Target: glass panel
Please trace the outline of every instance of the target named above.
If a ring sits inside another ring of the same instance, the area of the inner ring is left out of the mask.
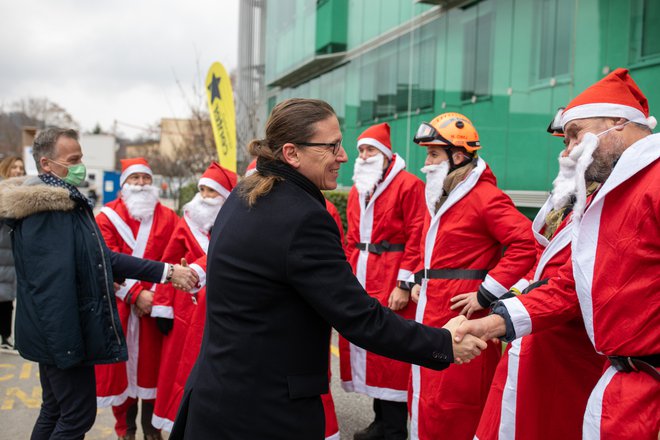
[[[471,19],[467,12],[463,27],[463,63],[461,100],[468,100],[475,96],[485,96],[490,95],[491,83],[493,27],[494,14],[487,8],[482,8],[478,5],[474,8],[476,17]]]
[[[570,65],[572,56],[571,44],[573,37],[575,6],[574,0],[558,0],[555,36],[554,67],[553,72],[553,77],[570,73],[571,69]]]
[[[645,0],[644,3],[643,26],[642,33],[642,52],[641,54],[643,57],[655,55],[660,55],[660,27],[658,24],[660,21],[660,2],[657,0]]]
[[[554,72],[555,42],[556,10],[556,0],[538,0],[538,6],[539,28],[540,38],[538,56],[539,56],[538,79],[552,78]]]
[[[380,118],[392,115],[396,112],[395,103],[397,89],[396,40],[377,49],[378,64],[376,80],[376,116]]]
[[[360,105],[358,115],[358,120],[362,122],[373,120],[375,115],[376,93],[375,87],[376,69],[376,64],[373,52],[365,54],[365,55],[361,61],[360,78]]]
[[[415,60],[413,52],[413,57],[411,60],[411,52],[412,48],[410,46],[411,41],[410,34],[407,34],[398,39],[398,57],[397,65],[398,71],[397,76],[396,97],[395,104],[397,113],[403,113],[408,111],[409,85],[411,82],[411,68],[420,64],[412,62]]]
[[[413,62],[413,89],[411,111],[433,108],[435,89],[436,43],[439,20],[435,21],[424,26],[418,34],[418,41],[415,45],[414,56],[413,60],[420,60],[417,62]]]

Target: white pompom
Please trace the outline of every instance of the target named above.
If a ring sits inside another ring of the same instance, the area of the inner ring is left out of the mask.
[[[655,128],[657,125],[657,121],[655,117],[651,116],[649,116],[646,120],[647,124],[651,130],[655,129]]]

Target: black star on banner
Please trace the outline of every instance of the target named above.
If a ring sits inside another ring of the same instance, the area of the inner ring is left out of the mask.
[[[216,77],[214,73],[211,80],[207,87],[209,91],[211,94],[211,103],[213,103],[216,98],[221,100],[221,97],[219,89],[220,82],[221,78],[217,77]]]

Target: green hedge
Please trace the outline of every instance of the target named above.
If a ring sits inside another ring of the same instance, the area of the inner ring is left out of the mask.
[[[197,182],[192,182],[180,188],[179,195],[178,213],[180,217],[182,214],[182,209],[185,204],[192,200],[195,195],[198,191]]]
[[[334,204],[339,212],[340,216],[342,220],[343,227],[345,232],[347,231],[347,227],[346,210],[349,191],[345,190],[334,190],[332,191],[325,191],[324,195],[328,200]]]

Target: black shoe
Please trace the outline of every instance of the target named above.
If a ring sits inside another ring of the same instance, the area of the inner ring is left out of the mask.
[[[362,430],[356,432],[353,437],[354,440],[377,440],[384,439],[384,430],[382,422],[378,421],[374,421],[366,428]]]
[[[15,349],[12,343],[10,343],[8,338],[3,336],[1,339],[0,348],[4,349],[13,350]]]

